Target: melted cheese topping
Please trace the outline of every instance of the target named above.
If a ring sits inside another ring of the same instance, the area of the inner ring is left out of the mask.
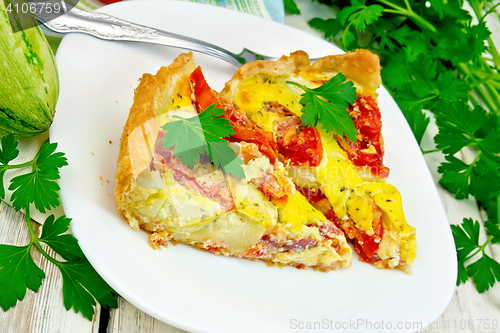
[[[298,75],[303,79],[306,81],[311,82],[324,82],[329,80],[330,79],[334,76],[338,74],[338,72],[328,72],[330,73],[318,72],[317,70],[309,69],[303,69],[299,71]],[[364,87],[358,82],[350,78],[346,78],[348,82],[349,81],[353,82],[355,88],[359,91],[363,91]]]
[[[346,153],[342,150],[333,138],[327,142],[323,142],[325,153],[325,157],[320,165],[314,169],[314,174],[321,187],[322,191],[326,196],[330,202],[337,217],[344,218],[348,213],[353,221],[369,235],[373,234],[372,222],[373,220],[373,208],[370,197],[365,193],[363,181],[357,173],[356,167],[351,163]]]
[[[280,116],[276,113],[268,112],[263,111],[263,103],[271,101],[277,102],[283,105],[295,114],[300,115],[302,107],[297,96],[289,86],[285,83],[285,79],[271,79],[257,77],[255,78],[247,79],[239,83],[235,99],[235,103],[240,109],[244,111],[249,118],[251,120],[265,131],[271,133],[274,129],[274,121]]]
[[[253,180],[263,176],[268,170],[273,169],[270,163],[269,158],[265,156],[262,156],[251,160],[243,166],[246,177],[246,181],[249,182]]]
[[[298,232],[301,230],[303,225],[307,223],[314,223],[323,222],[327,220],[325,216],[311,205],[307,200],[300,192],[296,191],[294,195],[289,195],[287,204],[282,208],[278,209],[278,215],[281,222],[287,224],[289,223],[292,230]]]
[[[415,235],[416,229],[410,226],[406,221],[403,210],[401,195],[395,187],[389,184],[381,182],[370,184],[366,184],[365,188],[367,192],[373,199],[376,204],[385,214],[394,227],[398,230],[401,236],[400,243],[400,255],[401,259],[405,259],[408,264],[412,263],[416,257],[416,244]]]
[[[189,75],[179,80],[176,87],[176,94],[173,94],[170,98],[170,102],[166,108],[161,111],[161,114],[164,114],[170,111],[183,108],[190,109],[190,112],[194,114],[198,114],[197,113],[193,105],[193,102],[191,98],[191,91],[189,79]]]

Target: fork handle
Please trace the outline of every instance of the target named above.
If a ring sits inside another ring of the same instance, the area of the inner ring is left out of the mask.
[[[52,20],[48,19],[41,14],[35,14],[36,18],[49,29],[56,32],[63,33],[78,32],[92,35],[100,39],[109,40],[144,42],[169,46],[195,51],[217,57],[237,67],[242,66],[241,57],[229,51],[217,46],[203,41],[157,29],[144,26],[120,19],[110,15],[94,12],[86,12],[75,8]]]

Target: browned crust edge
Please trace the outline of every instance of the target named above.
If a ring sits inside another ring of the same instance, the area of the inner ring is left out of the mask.
[[[282,268],[287,266],[291,266],[300,269],[307,269],[311,268],[315,271],[320,271],[326,273],[333,270],[337,270],[343,268],[349,268],[352,264],[352,250],[345,240],[341,247],[340,251],[336,253],[343,259],[335,261],[328,265],[324,264],[320,264],[313,266],[307,266],[302,263],[293,261],[286,264],[273,261],[273,259],[276,254],[263,257],[254,257],[243,255],[238,255],[230,252],[223,248],[221,248],[216,251],[207,251],[205,243],[197,242],[185,243],[176,239],[175,235],[170,235],[165,231],[157,233],[152,233],[149,237],[150,246],[156,250],[160,250],[164,247],[168,247],[168,241],[172,241],[175,246],[177,241],[218,256],[235,257],[252,261],[262,261],[266,263],[266,266],[273,267],[278,267]]]
[[[303,51],[297,51],[290,54],[290,56],[283,56],[279,59],[275,61],[257,61],[246,64],[240,67],[231,80],[226,83],[222,93],[224,97],[233,90],[234,84],[254,76],[265,76],[274,77],[282,75],[288,75],[301,70],[335,74],[341,72],[348,80],[352,80],[361,85],[364,93],[373,93],[381,85],[380,66],[380,62],[378,56],[365,49],[359,49],[345,54],[327,56],[320,59],[311,64],[307,53]]]
[[[339,55],[332,55],[319,59],[310,66],[310,69],[325,72],[340,72],[346,76],[346,78],[356,81],[364,87],[364,89],[374,91],[382,84],[380,73],[381,68],[378,56],[365,49],[358,49],[358,50]]]

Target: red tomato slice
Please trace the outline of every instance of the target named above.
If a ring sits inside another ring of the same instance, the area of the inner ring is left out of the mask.
[[[206,81],[203,74],[200,66],[199,66],[191,73],[190,78],[191,87],[194,92],[195,96],[195,104],[197,108],[197,112],[200,113],[211,105],[215,104],[217,108],[223,108],[215,94],[210,87]]]
[[[289,160],[291,165],[302,165],[307,164],[314,167],[319,165],[323,157],[323,150],[322,141],[319,132],[313,127],[303,126],[300,118],[282,105],[276,102],[267,102],[264,106],[265,111],[276,113],[281,116],[275,120],[278,124],[276,132],[277,138],[277,142],[279,153],[283,155],[285,159]]]
[[[290,160],[290,164],[295,165],[303,165],[308,163],[308,165],[314,167],[320,165],[323,155],[323,149],[321,140],[319,134],[315,128],[300,125],[297,127],[293,126],[283,129],[285,133],[283,136],[279,137],[277,141],[279,148],[279,152],[286,158]]]
[[[355,126],[358,131],[357,142],[355,143],[343,137],[338,140],[339,144],[346,153],[353,164],[359,167],[368,167],[375,176],[387,178],[390,172],[389,168],[383,165],[383,154],[381,139],[381,114],[376,102],[372,96],[358,96],[356,103],[350,106],[349,111],[350,115],[353,119]],[[369,150],[366,149],[373,148]]]
[[[383,232],[383,227],[381,221],[374,227],[374,233],[371,237],[361,232],[356,239],[356,243],[361,247],[366,257],[371,258],[374,256],[379,247],[380,242],[382,238]]]
[[[174,158],[173,147],[167,149],[163,148],[163,138],[165,131],[161,130],[155,143],[155,155],[150,164],[151,169],[162,172],[166,169],[170,169],[173,174],[173,178],[183,187],[203,197],[215,202],[219,203],[223,211],[226,212],[236,209],[233,191],[235,187],[230,185],[225,177],[214,177],[209,174],[197,172],[196,168],[192,170],[178,159]],[[207,163],[210,161],[202,161]]]

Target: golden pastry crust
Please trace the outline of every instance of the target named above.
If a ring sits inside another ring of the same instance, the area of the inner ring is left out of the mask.
[[[311,64],[307,53],[303,51],[297,51],[290,54],[290,56],[283,56],[276,61],[257,61],[246,64],[240,67],[231,80],[226,83],[221,95],[226,97],[236,90],[238,83],[246,79],[258,76],[267,77],[289,76],[295,73],[305,77],[309,80],[330,78],[340,72],[344,74],[348,80],[353,81],[361,92],[366,95],[374,93],[381,83],[379,58],[371,52],[363,49],[338,55],[332,55],[319,59]]]
[[[309,56],[303,51],[296,51],[287,56],[283,56],[279,59],[275,61],[266,61],[260,60],[246,64],[240,67],[229,82],[225,83],[227,88],[231,83],[231,81],[236,80],[241,81],[248,78],[260,75],[266,75],[272,77],[283,75],[290,75],[298,70],[304,69],[310,66]]]
[[[340,55],[333,55],[322,58],[313,63],[310,67],[310,70],[326,73],[342,73],[350,80],[358,82],[364,89],[374,91],[381,85],[380,68],[379,58],[368,50],[360,49],[354,52],[350,52]]]

